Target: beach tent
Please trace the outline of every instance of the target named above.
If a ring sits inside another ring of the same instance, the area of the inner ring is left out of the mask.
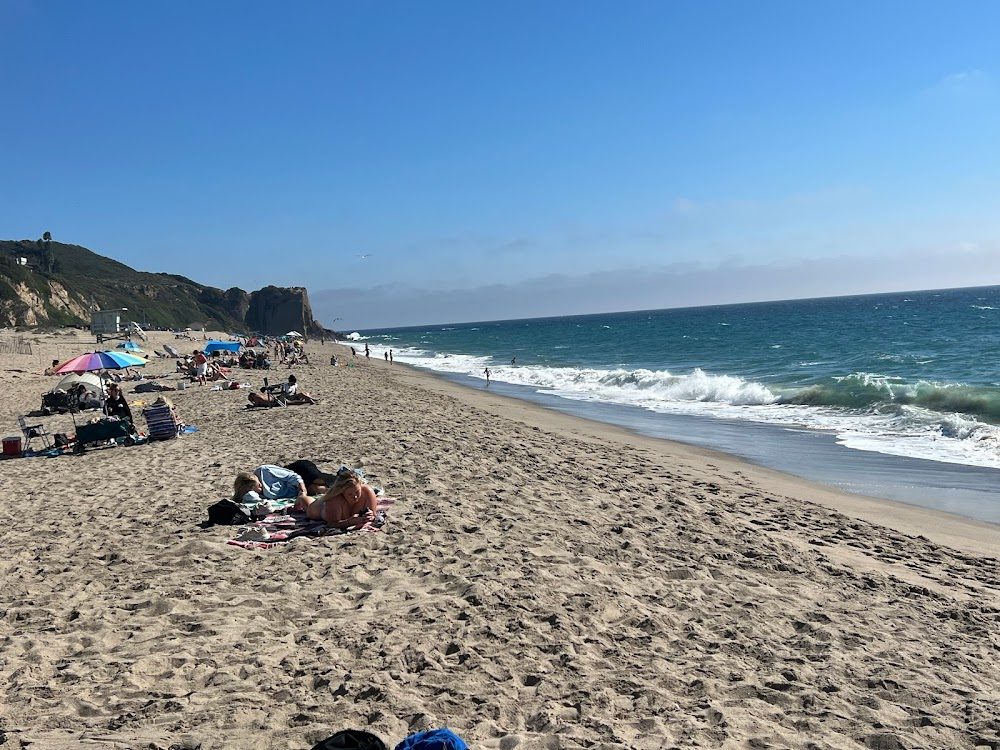
[[[102,392],[102,385],[100,377],[92,372],[87,372],[79,373],[71,372],[62,378],[53,390],[62,390],[68,392],[74,387],[82,383],[87,389],[98,393]]]
[[[116,347],[116,349],[120,349],[128,352],[142,354],[143,352],[138,345],[131,341],[124,341],[126,342],[119,343]]]
[[[293,330],[286,333],[285,336],[295,338],[301,338],[303,334],[297,333],[299,332]]]
[[[241,346],[241,342],[226,342],[214,340],[209,340],[204,348],[204,353],[209,354],[218,351],[238,352]]]

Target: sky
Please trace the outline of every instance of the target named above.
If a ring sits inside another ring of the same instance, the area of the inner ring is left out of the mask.
[[[341,330],[995,284],[1000,281],[1000,5],[994,2],[670,2],[666,1],[344,2],[245,3],[0,0],[0,239],[31,239],[49,230],[55,240],[80,245],[144,271],[177,273],[217,287],[306,286],[318,321]]]

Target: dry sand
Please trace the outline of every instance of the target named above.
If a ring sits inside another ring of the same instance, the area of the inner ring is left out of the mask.
[[[413,730],[449,725],[477,748],[993,748],[1000,746],[1000,528],[894,504],[840,494],[713,453],[647,438],[448,383],[398,365],[352,358],[355,368],[325,365],[335,347],[312,345],[315,364],[295,369],[304,388],[320,399],[319,405],[245,412],[245,392],[215,392],[197,385],[172,395],[183,418],[201,431],[169,443],[93,450],[84,455],[0,461],[0,513],[5,529],[0,599],[0,745],[12,748],[305,748],[342,727],[367,727],[393,744]],[[200,528],[208,505],[227,494],[237,471],[309,457],[322,466],[357,465],[397,500],[386,532],[304,540],[268,552],[226,546],[228,527]],[[0,355],[0,424],[16,435],[16,415],[37,407],[54,380],[31,372],[94,346],[81,334],[35,337],[33,355]],[[51,432],[72,431],[69,415],[43,419]],[[263,373],[245,372],[245,378],[260,386]],[[149,365],[153,373],[174,367],[166,361]]]

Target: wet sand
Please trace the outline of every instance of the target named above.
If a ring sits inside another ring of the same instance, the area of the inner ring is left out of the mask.
[[[0,600],[0,729],[11,748],[305,748],[342,727],[368,728],[394,744],[411,731],[448,725],[477,748],[973,748],[1000,744],[1000,528],[901,504],[843,494],[719,454],[634,434],[442,380],[397,364],[351,357],[347,348],[312,345],[313,363],[293,370],[319,405],[245,411],[245,391],[215,392],[201,385],[171,394],[184,420],[200,430],[177,441],[0,462],[0,515],[7,529]],[[234,474],[266,462],[281,464],[307,457],[324,466],[355,465],[397,500],[385,532],[303,540],[266,552],[225,545],[234,529],[202,526],[207,506],[230,492]],[[32,372],[94,345],[82,334],[34,337],[32,355],[0,355],[0,423],[14,436],[17,415],[40,405],[40,395],[56,381]],[[41,419],[52,433],[72,431],[69,415]],[[259,387],[264,374],[246,370],[237,375]],[[196,345],[153,333],[156,344]],[[327,365],[332,351],[354,367]],[[174,368],[166,360],[151,363],[151,373]]]

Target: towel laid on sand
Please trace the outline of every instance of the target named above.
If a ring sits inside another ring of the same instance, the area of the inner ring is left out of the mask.
[[[233,539],[228,539],[226,543],[250,549],[269,549],[302,537],[318,537],[344,534],[349,532],[343,529],[331,528],[324,522],[307,519],[303,512],[292,511],[288,513],[278,513],[269,515],[262,520],[239,528]],[[379,497],[376,516],[357,531],[364,532],[380,532],[387,521],[388,511],[394,502],[393,498]]]

